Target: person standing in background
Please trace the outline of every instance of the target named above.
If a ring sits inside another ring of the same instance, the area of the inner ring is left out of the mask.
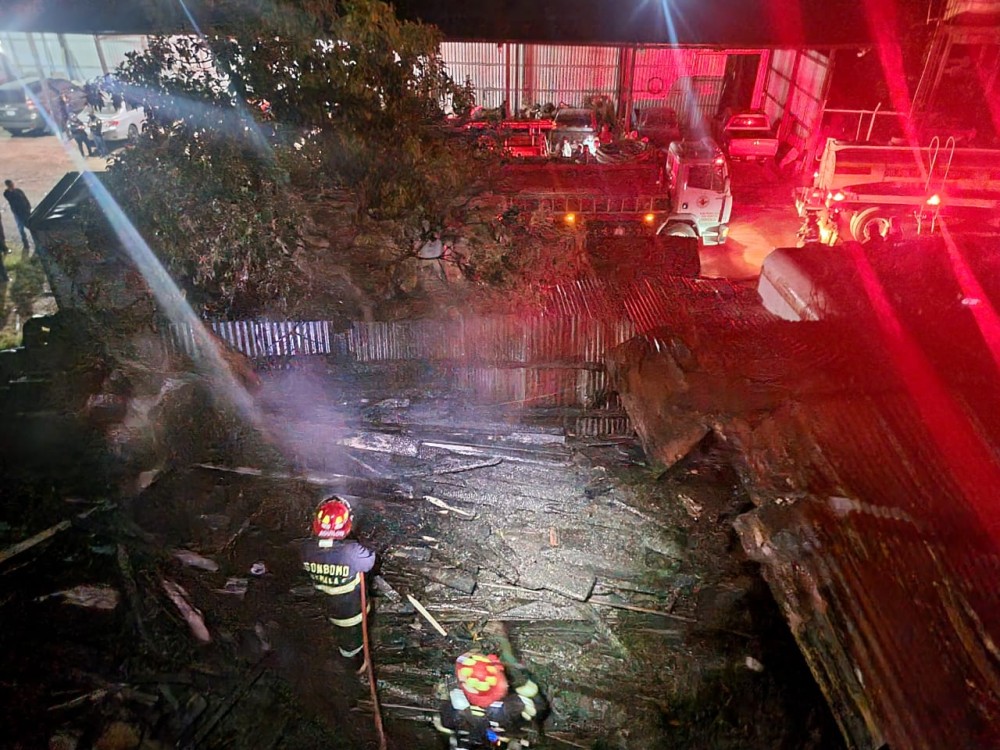
[[[68,104],[65,94],[60,94],[56,101],[55,112],[58,128],[58,134],[62,137],[66,130],[70,116]]]
[[[91,138],[97,149],[99,156],[106,158],[110,155],[105,141],[103,137],[103,124],[96,114],[92,113],[89,119],[89,130]]]
[[[24,254],[27,255],[30,249],[26,226],[31,213],[31,206],[24,192],[15,186],[13,180],[7,179],[4,184],[6,188],[3,194],[9,204],[22,240]]]
[[[75,142],[77,143],[81,157],[85,156],[84,151],[84,145],[87,150],[86,156],[93,156],[93,147],[88,135],[87,127],[84,124],[76,115],[72,115],[69,120],[68,125],[69,132]]]

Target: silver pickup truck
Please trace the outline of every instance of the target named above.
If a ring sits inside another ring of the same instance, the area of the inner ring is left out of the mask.
[[[733,114],[724,119],[720,134],[721,145],[728,158],[732,161],[758,161],[773,160],[777,154],[778,142],[768,116],[762,112],[744,112]]]

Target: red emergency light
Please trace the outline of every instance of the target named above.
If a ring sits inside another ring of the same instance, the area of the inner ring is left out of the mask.
[[[647,213],[644,217],[644,221],[648,224],[652,224],[655,220],[655,214],[651,213]]]
[[[576,216],[573,212],[565,214],[564,219],[565,223],[572,225],[576,223]]]

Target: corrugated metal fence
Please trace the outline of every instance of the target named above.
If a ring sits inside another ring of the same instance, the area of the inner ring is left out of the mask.
[[[371,365],[426,361],[455,387],[465,391],[478,402],[546,407],[606,408],[609,404],[608,382],[604,364],[606,355],[615,347],[638,334],[662,327],[684,330],[699,311],[746,293],[745,289],[724,280],[676,279],[637,283],[621,291],[588,279],[548,290],[538,308],[521,315],[458,315],[441,318],[380,322],[354,322],[347,331],[334,332],[328,321],[208,321],[218,337],[262,366],[274,360],[320,355],[331,356],[341,361]],[[628,424],[611,399],[609,412],[585,415],[577,426],[577,434],[616,434]],[[165,338],[171,350],[193,353],[196,345],[189,329],[174,326],[164,329]]]
[[[270,321],[266,320],[222,321],[206,321],[216,335],[234,349],[259,362],[271,359],[307,355],[327,355],[335,353],[328,321]],[[165,342],[170,350],[190,354],[195,354],[197,345],[191,330],[186,326],[169,325],[163,330]]]

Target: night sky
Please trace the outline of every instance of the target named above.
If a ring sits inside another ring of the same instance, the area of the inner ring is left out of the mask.
[[[439,26],[450,38],[528,41],[679,43],[724,46],[799,46],[820,47],[863,44],[871,39],[862,0],[399,0],[395,5],[404,18],[419,18]],[[0,24],[11,30],[94,33],[133,33],[184,28],[176,3],[163,0],[0,0]],[[258,0],[231,2],[223,0],[187,0],[196,17],[231,20],[241,15],[239,8],[257,6]],[[910,4],[904,0],[899,6],[901,12]],[[881,3],[893,0],[871,0]]]

